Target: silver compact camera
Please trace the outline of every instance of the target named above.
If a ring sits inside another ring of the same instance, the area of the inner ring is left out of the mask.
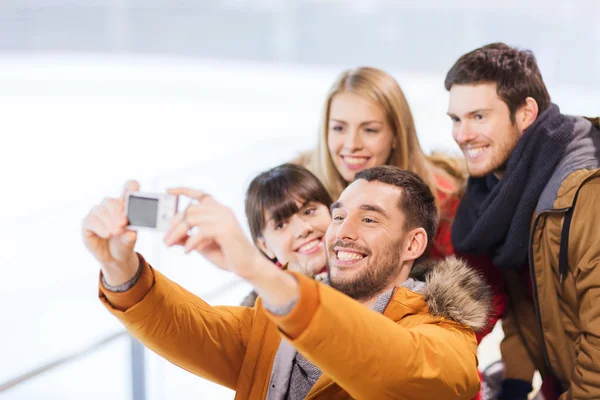
[[[172,219],[177,212],[178,204],[178,196],[172,195],[165,193],[158,194],[154,193],[134,192],[127,192],[125,200],[125,210],[128,221],[127,229],[134,230],[154,230],[162,232],[167,231],[170,226]]]

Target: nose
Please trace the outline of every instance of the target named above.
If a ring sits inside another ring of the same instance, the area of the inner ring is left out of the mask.
[[[342,223],[338,227],[336,234],[336,239],[343,240],[353,240],[351,241],[357,240],[357,232],[356,225],[350,218],[346,217]]]
[[[356,129],[350,128],[352,129],[348,129],[345,139],[344,146],[346,149],[352,151],[360,149],[363,147],[362,139],[360,135],[360,132]]]
[[[453,137],[457,144],[461,145],[469,142],[473,140],[476,136],[472,128],[468,122],[462,122],[457,126],[453,130]]]
[[[298,239],[306,237],[313,232],[313,228],[311,224],[304,220],[304,219],[297,216],[293,216],[290,222],[292,226],[292,230],[294,237]]]

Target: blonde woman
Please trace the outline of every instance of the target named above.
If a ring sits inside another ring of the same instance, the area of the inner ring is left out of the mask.
[[[365,169],[382,165],[393,165],[417,173],[428,185],[436,197],[440,218],[440,227],[431,249],[431,257],[441,258],[454,253],[450,239],[451,224],[466,181],[466,172],[462,158],[439,155],[425,155],[419,143],[412,114],[403,92],[395,79],[384,71],[368,66],[343,72],[334,83],[327,96],[316,150],[302,154],[295,162],[306,167],[320,179],[335,200],[357,173]]]

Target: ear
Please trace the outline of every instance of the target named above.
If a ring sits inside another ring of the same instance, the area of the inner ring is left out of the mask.
[[[267,247],[266,242],[263,237],[258,237],[255,243],[258,248],[269,258],[271,259],[275,259],[276,257],[274,253]]]
[[[522,135],[525,130],[537,119],[539,112],[539,108],[537,102],[531,97],[527,97],[524,105],[519,108],[515,114],[515,121],[519,130]]]
[[[427,238],[427,234],[423,228],[417,228],[412,230],[407,233],[407,239],[406,246],[404,252],[404,261],[417,260],[425,251],[427,247],[428,242]]]

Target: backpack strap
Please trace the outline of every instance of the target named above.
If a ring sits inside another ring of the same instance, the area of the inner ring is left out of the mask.
[[[561,236],[559,254],[559,278],[561,285],[563,282],[569,267],[568,254],[568,244],[570,232],[570,227],[575,206],[579,192],[579,190],[577,190],[571,206],[566,212],[564,217],[563,224],[561,232]]]

